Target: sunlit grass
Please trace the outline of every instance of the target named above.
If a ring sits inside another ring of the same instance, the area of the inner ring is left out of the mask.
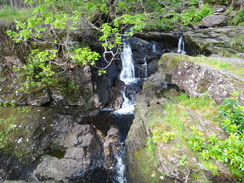
[[[223,62],[216,60],[205,57],[192,57],[191,59],[196,62],[203,63],[210,66],[211,67],[222,70],[225,70],[233,73],[240,76],[244,77],[244,66],[232,64],[232,63]]]
[[[186,131],[192,126],[196,123],[191,118],[189,112],[201,116],[205,120],[215,123],[219,117],[219,105],[210,98],[207,94],[202,97],[191,97],[187,94],[183,94],[178,97],[174,103],[170,102],[170,103],[165,104],[164,108],[165,112],[164,114],[160,113],[160,114],[152,112],[148,118],[149,122],[148,127],[152,130],[153,134],[153,142],[157,144],[157,143],[161,143],[162,139],[168,134],[165,133],[174,133],[177,138],[183,142],[186,140]]]
[[[22,9],[14,9],[16,10],[10,9],[12,8],[8,6],[4,6],[1,10],[0,8],[0,20],[7,21],[11,21],[18,20],[18,21],[26,19],[31,15],[32,11],[32,9],[20,8]]]

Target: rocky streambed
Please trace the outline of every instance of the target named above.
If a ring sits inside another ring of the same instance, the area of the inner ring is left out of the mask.
[[[73,107],[26,107],[1,107],[0,113],[1,119],[1,128],[5,133],[3,138],[1,135],[1,164],[0,169],[1,181],[8,180],[22,180],[34,182],[51,180],[56,181],[67,182],[116,182],[116,168],[117,160],[115,156],[123,153],[123,146],[121,143],[126,135],[133,119],[133,116],[128,116],[122,119],[107,113],[100,113],[95,111],[91,112],[82,112],[81,108]],[[14,126],[8,131],[10,125]]]
[[[1,105],[0,110],[0,154],[0,182],[36,182],[119,182],[115,178],[117,174],[116,165],[118,161],[115,154],[123,154],[124,145],[120,143],[125,140],[126,150],[126,163],[128,182],[132,183],[162,182],[199,182],[203,180],[217,182],[230,182],[235,180],[231,175],[228,169],[222,164],[215,163],[219,170],[220,174],[216,175],[204,167],[195,155],[185,146],[179,147],[183,142],[177,139],[167,144],[160,144],[157,148],[157,160],[152,164],[152,156],[147,153],[147,140],[152,134],[152,129],[148,124],[152,119],[159,123],[165,112],[164,108],[167,102],[172,102],[175,97],[185,92],[192,96],[204,96],[206,92],[218,103],[234,91],[240,92],[239,99],[243,104],[243,77],[232,73],[211,67],[195,61],[193,57],[167,52],[177,52],[179,35],[183,33],[186,43],[186,52],[194,55],[201,54],[210,55],[216,53],[223,53],[240,55],[239,51],[234,50],[229,43],[231,39],[238,37],[243,27],[227,27],[206,29],[184,32],[171,33],[149,32],[140,34],[130,38],[135,66],[136,77],[150,77],[143,83],[142,88],[136,88],[135,117],[131,115],[121,117],[112,115],[107,111],[101,112],[101,109],[118,109],[123,101],[121,90],[124,84],[118,78],[121,67],[120,61],[113,62],[104,76],[95,75],[96,69],[87,66],[67,70],[58,78],[62,81],[50,87],[42,86],[29,88],[28,93],[19,84],[19,79],[12,70],[12,66],[21,64],[21,55],[2,49],[0,59],[0,101]],[[201,117],[190,111],[192,121],[204,129],[208,129],[209,133],[215,132],[224,138],[226,134],[218,127],[210,124]],[[187,162],[193,166],[183,166],[179,163],[184,155],[188,157]],[[142,72],[147,67],[147,73]],[[240,59],[238,63],[244,61]]]

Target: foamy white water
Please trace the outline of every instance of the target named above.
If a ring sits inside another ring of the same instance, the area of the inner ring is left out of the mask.
[[[137,78],[135,78],[135,73],[134,62],[132,56],[132,50],[129,44],[125,42],[123,44],[123,51],[121,54],[122,65],[122,69],[120,75],[120,80],[124,81],[125,85],[125,87],[123,91],[122,92],[124,101],[123,102],[121,108],[113,112],[113,114],[118,115],[133,114],[134,112],[134,103],[133,99],[128,99],[130,98],[126,97],[125,91],[126,93],[126,86],[136,83],[139,79]]]
[[[116,176],[115,178],[116,182],[121,183],[127,183],[127,180],[125,175],[125,171],[126,167],[122,158],[123,157],[123,153],[122,155],[116,155],[117,163],[115,167],[115,168],[117,172]]]
[[[184,39],[183,35],[181,35],[178,42],[178,47],[177,52],[182,54],[186,54],[185,47]]]
[[[126,85],[128,85],[134,82],[136,82],[135,74],[134,63],[132,56],[132,50],[129,44],[125,43],[123,43],[123,52],[121,54],[122,65],[122,69],[120,75],[120,80],[124,81]]]

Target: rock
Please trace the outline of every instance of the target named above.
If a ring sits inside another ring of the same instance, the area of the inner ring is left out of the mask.
[[[174,15],[170,13],[166,14],[162,17],[170,19],[174,17]]]
[[[81,112],[81,108],[63,107],[52,107],[54,108],[28,106],[30,107],[1,107],[0,114],[0,118],[8,122],[10,119],[15,128],[3,138],[5,142],[1,142],[0,159],[0,181],[15,180],[24,180],[28,182],[47,181],[60,182],[73,182],[71,181],[86,182],[111,182],[116,171],[114,167],[117,162],[116,155],[120,154],[123,148],[120,142],[120,130],[116,127],[109,128],[110,124],[107,124],[107,121],[100,121],[96,123],[97,112]],[[0,123],[0,130],[3,131],[7,129],[9,124]],[[91,118],[93,125],[87,124],[90,123],[84,119]],[[99,130],[96,125],[101,129]]]
[[[229,41],[232,39],[236,38],[241,35],[244,34],[244,30],[243,26],[227,26],[225,27],[220,27],[203,29],[199,29],[197,30],[184,32],[185,43],[186,47],[186,52],[190,55],[197,55],[202,54],[206,56],[208,56],[212,54],[216,54],[226,56],[233,56],[240,51],[234,49],[234,48],[230,47]]]
[[[102,137],[95,133],[94,128],[89,125],[77,125],[66,135],[65,140],[62,144],[66,149],[64,157],[60,159],[56,157],[52,157],[48,155],[43,157],[41,163],[39,164],[34,172],[35,176],[40,180],[54,180],[58,181],[71,180],[78,180],[85,175],[92,171],[96,169],[103,168],[108,171],[108,169],[112,171],[117,162],[115,155],[119,153],[122,147],[120,143],[120,135],[119,130],[113,127],[108,131],[105,139],[103,141]]]
[[[37,167],[34,172],[35,176],[40,180],[57,180],[59,181],[67,179],[77,179],[77,177],[84,176],[88,171],[96,168],[100,168],[103,164],[103,159],[102,146],[101,142],[95,133],[94,129],[89,125],[75,125],[70,132],[66,133],[65,141],[61,143],[66,149],[64,158],[58,159],[60,158],[49,156],[49,155],[42,157],[42,161]]]
[[[225,6],[217,5],[213,7],[213,11],[215,15],[218,15],[224,12],[226,8]]]
[[[230,93],[233,93],[235,91],[240,93],[239,99],[242,104],[244,104],[244,94],[242,91],[244,88],[243,82],[243,78],[227,71],[215,69],[204,64],[200,63],[194,62],[194,58],[190,59],[188,56],[184,56],[175,54],[166,54],[161,57],[159,64],[159,72],[163,74],[164,76],[168,75],[172,75],[171,83],[175,84],[186,91],[189,95],[194,96],[203,96],[207,91],[210,97],[214,99],[218,103],[222,103],[223,99],[230,96]]]
[[[10,67],[14,66],[13,65],[17,67],[21,67],[22,66],[22,62],[20,60],[17,56],[7,56],[4,58],[6,62],[6,66],[7,65]]]
[[[227,20],[226,16],[222,15],[211,15],[204,17],[202,20],[202,24],[206,27],[211,27],[222,26],[227,24]]]
[[[111,104],[109,106],[114,109],[117,110],[121,107],[122,104],[124,99],[123,98],[122,91],[124,90],[125,84],[124,82],[118,79],[114,81],[116,82],[115,83],[113,87],[112,88]]]
[[[27,104],[35,106],[39,106],[44,105],[50,102],[51,100],[51,98],[47,88],[45,88],[41,90],[37,90],[37,92],[32,92],[28,95],[23,95],[24,98],[20,98],[20,100],[15,102],[18,106],[20,104],[19,101],[21,101],[26,100],[26,104]]]
[[[82,67],[78,67],[74,69],[69,69],[61,75],[59,75],[59,82],[57,82],[51,86],[39,85],[31,86],[33,85],[27,87],[20,83],[20,79],[13,70],[13,66],[19,67],[23,64],[18,57],[14,57],[6,56],[4,60],[0,60],[0,65],[1,75],[0,80],[3,82],[0,82],[0,102],[8,104],[13,103],[16,105],[27,105],[40,106],[49,104],[62,105],[66,105],[81,106],[87,109],[94,109],[99,101],[93,99],[93,85],[91,75],[91,71],[89,66]]]
[[[153,161],[145,150],[147,142],[147,138],[151,132],[148,127],[148,121],[150,109],[151,107],[158,111],[156,108],[159,108],[169,101],[168,99],[162,96],[169,96],[172,91],[177,91],[178,89],[174,87],[168,86],[163,80],[162,75],[156,73],[149,77],[147,81],[144,82],[143,86],[143,90],[137,94],[135,117],[125,142],[126,146],[126,160],[128,175],[128,182],[132,183],[143,182],[162,182],[162,177],[158,176],[161,174],[158,169],[153,166],[150,162]],[[169,182],[169,180],[166,176],[165,178],[163,178],[165,182]],[[162,165],[158,164],[159,168]],[[169,89],[167,92],[167,87]],[[162,114],[162,111],[159,113]]]
[[[166,114],[165,108],[167,103],[171,101],[184,91],[193,96],[201,96],[205,94],[199,89],[209,92],[209,94],[215,101],[220,102],[223,98],[228,97],[228,92],[239,91],[240,95],[240,102],[244,103],[242,91],[244,90],[243,79],[231,73],[218,70],[207,66],[207,65],[194,62],[194,58],[184,55],[170,53],[162,56],[158,63],[158,72],[150,76],[143,84],[143,90],[137,93],[135,117],[125,142],[127,154],[126,158],[128,175],[128,182],[132,183],[143,182],[172,182],[200,182],[203,180],[217,182],[230,182],[234,180],[228,167],[221,162],[213,161],[213,165],[220,174],[216,175],[204,166],[204,165],[187,145],[176,137],[172,141],[165,143],[156,140],[150,143],[153,131],[157,128],[162,134],[164,129],[166,133],[171,130],[170,122],[165,120],[164,117]],[[187,108],[188,119],[185,125],[193,125],[208,135],[215,134],[222,139],[226,139],[226,133],[219,127],[211,123],[199,114]],[[191,129],[187,127],[183,129],[185,135],[188,136]],[[187,158],[187,165],[182,165],[181,163],[184,156]],[[197,174],[197,179],[193,176]]]
[[[120,133],[118,129],[114,127],[112,127],[108,132],[106,137],[105,139],[104,146],[105,164],[105,168],[108,169],[115,166],[117,162],[116,155],[120,155],[121,153],[122,147],[120,141]]]

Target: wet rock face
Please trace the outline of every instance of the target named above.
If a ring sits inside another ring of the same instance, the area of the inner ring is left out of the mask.
[[[0,123],[0,131],[8,129],[10,124],[14,124],[15,128],[8,133],[4,138],[4,142],[1,142],[0,159],[0,182],[6,180],[45,181],[92,182],[99,182],[100,179],[105,182],[111,182],[115,173],[114,167],[117,162],[115,155],[120,153],[123,147],[120,143],[120,132],[117,127],[109,127],[109,125],[100,130],[95,126],[82,121],[89,116],[94,116],[92,123],[95,123],[96,112],[81,112],[81,108],[68,108],[62,107],[58,108],[34,107],[20,107],[12,108],[2,107],[0,111],[0,118],[11,123]]]
[[[162,54],[172,51],[174,51],[177,49],[178,39],[176,34],[168,33],[152,32],[148,32],[146,33],[138,33],[137,36],[138,37],[134,36],[129,39],[132,48],[133,58],[135,65],[135,73],[136,77],[141,78],[146,78],[153,74],[157,72],[157,62]],[[146,69],[146,74],[145,72]]]

